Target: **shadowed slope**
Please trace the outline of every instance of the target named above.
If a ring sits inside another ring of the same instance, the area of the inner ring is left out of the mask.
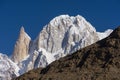
[[[118,28],[114,30],[112,34],[108,37],[94,44],[84,48],[78,51],[73,54],[56,61],[52,63],[48,66],[46,68],[40,69],[41,68],[33,70],[32,70],[25,74],[13,80],[21,80],[25,79],[25,80],[29,79],[42,80],[119,80],[120,78],[120,27],[118,27]]]

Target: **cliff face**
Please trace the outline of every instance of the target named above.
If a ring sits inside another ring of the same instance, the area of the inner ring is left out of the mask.
[[[27,34],[24,29],[25,28],[21,27],[20,33],[17,41],[16,42],[13,53],[12,60],[16,63],[20,62],[28,56],[29,46],[31,39]]]
[[[33,70],[32,70],[17,78],[12,80],[30,79],[41,80],[119,80],[120,78],[120,27],[118,27],[118,28],[114,30],[112,34],[108,37],[91,45],[80,50],[79,50],[71,55],[67,56],[56,61],[55,61],[49,65],[45,68],[40,68]]]
[[[13,52],[13,56],[12,60],[19,66],[20,70],[20,74],[22,74],[29,71],[30,70],[41,67],[45,67],[54,61],[59,59],[62,57],[66,57],[64,56],[69,55],[75,52],[80,49],[92,44],[108,36],[112,31],[110,29],[106,31],[101,33],[102,32],[97,32],[95,28],[83,17],[79,15],[75,16],[63,15],[61,15],[54,18],[45,26],[43,28],[40,33],[35,40],[31,41],[31,39],[30,38],[24,30],[23,26],[22,28],[21,28],[19,37],[17,41]],[[31,45],[30,43],[31,42]]]

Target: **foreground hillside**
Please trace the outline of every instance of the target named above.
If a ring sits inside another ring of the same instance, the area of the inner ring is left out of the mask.
[[[120,27],[118,27],[118,28],[114,30],[112,34],[108,37],[90,46],[84,48],[80,50],[79,50],[73,54],[66,57],[62,58],[59,60],[55,61],[45,68],[41,69],[40,68],[32,70],[13,80],[120,80]]]
[[[73,53],[80,49],[92,44],[108,36],[113,30],[109,29],[104,32],[97,32],[95,28],[83,17],[79,15],[75,16],[64,15],[60,15],[52,19],[49,23],[45,25],[38,35],[35,40],[32,40],[28,34],[26,33],[24,28],[22,26],[21,28],[19,36],[16,42],[12,56],[12,58],[13,62],[17,63],[20,69],[19,73],[22,74],[29,71],[30,70],[41,67],[43,68],[45,67],[54,61],[59,59],[60,58]]]

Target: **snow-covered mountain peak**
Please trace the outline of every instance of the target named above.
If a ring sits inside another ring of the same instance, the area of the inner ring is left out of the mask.
[[[74,20],[75,18],[79,18],[81,20],[85,20],[85,18],[80,15],[74,16],[70,16],[67,14],[63,15],[60,15],[52,19],[50,22],[54,22],[56,20],[69,19]]]
[[[67,42],[66,44],[70,42],[71,45],[71,43],[72,41],[74,42],[77,42],[81,40],[79,39],[81,39],[86,36],[86,37],[92,34],[92,36],[95,36],[93,37],[97,39],[94,41],[97,41],[98,36],[96,35],[96,31],[94,27],[83,18],[82,16],[78,15],[74,17],[72,16],[66,15],[62,15],[57,17],[56,17],[52,20],[51,20],[49,24],[48,23],[40,33],[38,38],[37,36],[37,40],[35,41],[38,41],[37,49],[42,48],[46,49],[47,51],[51,53],[51,52],[53,53],[61,49],[63,49],[63,46],[65,49],[65,47],[64,43]],[[77,40],[75,41],[75,39],[74,40],[73,39],[76,35]],[[68,40],[72,40],[70,41]],[[69,53],[68,51],[67,53]],[[64,41],[65,40],[67,41]]]
[[[19,73],[19,67],[7,57],[7,55],[0,53],[0,80],[10,80],[15,77],[20,75],[19,74],[18,71]]]
[[[50,26],[53,27],[61,27],[61,25],[62,25],[67,28],[68,26],[68,28],[72,26],[78,27],[82,30],[86,29],[86,25],[88,29],[89,27],[89,30],[93,30],[96,31],[94,27],[88,22],[87,22],[85,18],[79,15],[78,15],[74,17],[74,16],[65,15],[61,15],[59,16],[58,16],[51,20],[49,24],[45,26],[50,27]]]
[[[19,33],[19,36],[16,42],[13,53],[12,58],[12,60],[11,60],[5,55],[0,53],[0,80],[10,80],[10,79],[20,75],[32,69],[40,67],[45,67],[54,61],[59,59],[60,58],[71,54],[80,49],[96,42],[97,41],[102,39],[108,36],[112,31],[113,30],[109,29],[104,32],[96,32],[96,29],[83,17],[79,15],[75,16],[64,15],[60,15],[52,19],[47,25],[43,27],[43,29],[40,33],[35,40],[32,41],[30,37],[25,31],[24,27],[22,26]]]
[[[103,37],[104,33],[101,34],[98,33],[100,32],[96,32],[96,29],[83,17],[79,15],[75,16],[64,15],[60,15],[51,20],[47,25],[43,27],[43,29],[39,34],[36,39],[32,42],[31,41],[30,38],[26,37],[22,38],[25,40],[23,41],[18,39],[15,49],[16,51],[13,52],[17,55],[15,55],[15,59],[18,63],[19,66],[21,70],[20,71],[21,74],[34,68],[42,67],[46,67],[49,64],[55,60],[56,60],[67,55],[69,55],[78,50],[91,44],[95,43],[95,42],[108,36],[111,33],[106,34],[107,32],[105,34],[107,35]],[[24,31],[24,29],[22,29],[20,30]],[[27,39],[27,45],[26,43],[25,39],[26,41]],[[23,55],[23,53],[25,54],[27,55]],[[24,58],[25,60],[22,59]],[[29,43],[31,42],[31,44]],[[99,37],[100,36],[102,37]]]

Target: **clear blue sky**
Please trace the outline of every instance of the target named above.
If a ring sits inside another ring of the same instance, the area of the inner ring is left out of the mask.
[[[19,32],[20,27],[23,26],[28,34],[33,38],[31,39],[35,39],[35,38],[41,30],[43,27],[45,25],[53,18],[56,16],[63,14],[68,14],[72,16],[79,15],[77,14],[81,15],[87,19],[97,30],[98,31],[103,31],[109,28],[111,28],[113,29],[119,25],[120,25],[120,0],[0,0],[0,52],[10,55],[12,53],[15,42],[17,39]]]

